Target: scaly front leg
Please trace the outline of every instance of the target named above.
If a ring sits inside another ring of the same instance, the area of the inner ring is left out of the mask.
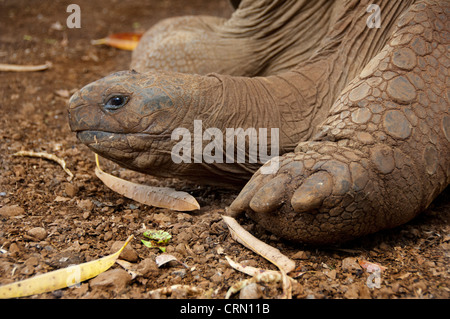
[[[450,7],[447,1],[417,3],[399,19],[397,27],[387,45],[344,90],[333,106],[327,119],[319,129],[319,134],[310,142],[301,142],[293,153],[285,154],[280,159],[280,167],[275,174],[262,175],[260,171],[256,173],[229,208],[231,213],[247,212],[249,216],[270,231],[290,240],[319,244],[323,244],[348,240],[383,229],[398,226],[410,220],[429,205],[432,201],[450,183],[450,134],[449,85],[448,68],[450,64],[448,53],[449,43],[448,14]]]

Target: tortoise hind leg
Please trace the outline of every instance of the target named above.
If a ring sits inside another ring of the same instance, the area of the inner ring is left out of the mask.
[[[388,43],[383,49],[344,90],[331,108],[328,118],[319,128],[319,132],[313,140],[300,143],[294,152],[285,154],[279,158],[280,167],[275,174],[261,175],[261,170],[256,173],[229,208],[232,213],[245,212],[264,227],[282,237],[295,241],[322,244],[348,240],[407,222],[428,206],[432,200],[450,184],[450,120],[448,76],[449,56],[448,22],[449,3],[445,1],[435,2],[422,2],[413,6],[399,19],[397,27]]]

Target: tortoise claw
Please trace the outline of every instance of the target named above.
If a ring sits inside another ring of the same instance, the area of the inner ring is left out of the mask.
[[[314,174],[307,178],[304,182],[294,193],[291,200],[291,204],[295,212],[299,213],[304,212],[310,211],[319,208],[322,204],[324,199],[329,196],[332,192],[333,184],[333,179],[330,174],[324,171],[321,171]]]
[[[249,205],[253,197],[263,184],[262,181],[265,176],[263,175],[255,175],[244,187],[241,191],[237,197],[227,209],[227,215],[235,217],[245,212]]]
[[[277,176],[266,184],[260,189],[256,193],[251,200],[249,204],[250,208],[254,211],[258,213],[269,213],[279,208],[285,201],[285,186],[289,183],[290,179],[286,174]]]

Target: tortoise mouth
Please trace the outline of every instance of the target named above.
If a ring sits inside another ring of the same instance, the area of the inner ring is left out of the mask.
[[[143,154],[152,155],[153,152],[165,154],[166,152],[160,151],[165,148],[161,145],[158,149],[159,142],[165,141],[165,137],[142,133],[122,133],[94,130],[83,130],[76,133],[78,139],[96,153],[111,160],[120,162],[133,160]]]
[[[127,134],[108,132],[102,131],[85,130],[85,131],[77,131],[77,137],[82,143],[86,145],[92,150],[96,153],[108,158],[115,159],[120,159],[120,160],[133,158],[135,156],[132,156],[134,150],[130,148],[129,142],[127,138]]]
[[[80,130],[76,132],[77,138],[83,143],[89,146],[95,147],[101,144],[108,144],[117,143],[124,144],[124,148],[132,148],[129,138],[133,138],[147,141],[151,140],[156,141],[166,141],[171,139],[171,134],[151,134],[145,133],[119,132],[113,132],[97,130]],[[138,148],[137,144],[133,142],[133,148]],[[145,146],[140,148],[140,150],[146,150]]]
[[[126,134],[101,131],[86,130],[77,132],[77,138],[90,149],[94,152],[105,158],[112,160],[123,166],[128,166],[138,156],[139,152],[131,148]]]
[[[125,134],[119,134],[110,132],[100,131],[88,130],[84,130],[86,131],[78,131],[77,134],[77,138],[83,143],[91,147],[95,147],[106,142],[112,142],[116,140],[120,139],[120,136]]]

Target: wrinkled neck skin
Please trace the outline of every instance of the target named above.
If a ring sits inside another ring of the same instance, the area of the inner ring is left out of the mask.
[[[384,45],[393,28],[394,22],[412,1],[378,1],[385,20],[381,29],[370,29],[366,26],[368,1],[343,1],[320,3],[318,10],[325,9],[321,17],[313,13],[316,4],[305,1],[262,1],[243,1],[231,19],[219,30],[225,35],[238,37],[246,34],[258,39],[270,40],[273,48],[277,48],[277,29],[295,22],[305,26],[325,24],[316,30],[314,41],[308,42],[308,38],[294,39],[300,49],[305,42],[305,50],[298,50],[299,63],[289,71],[264,77],[237,77],[215,74],[203,76],[164,71],[152,71],[147,73],[125,72],[114,74],[88,85],[72,97],[69,108],[69,117],[72,130],[76,131],[80,140],[96,152],[128,168],[156,176],[182,178],[199,183],[239,186],[245,183],[262,163],[239,163],[236,159],[238,148],[235,139],[233,163],[208,163],[202,160],[201,152],[213,140],[222,142],[222,152],[226,155],[226,135],[227,129],[265,129],[268,135],[266,140],[258,139],[256,144],[266,143],[267,155],[271,155],[271,146],[277,143],[279,155],[292,151],[299,142],[311,139],[317,126],[323,122],[338,95]],[[182,135],[171,136],[176,129],[185,129],[189,134],[191,150],[190,163],[175,163],[172,156],[173,150],[181,139]],[[128,93],[132,97],[123,109],[112,112],[106,111],[102,106],[105,97],[118,90]],[[194,147],[195,121],[201,121],[200,137],[209,129],[217,129],[223,135],[201,140],[200,161]],[[280,139],[272,138],[271,128],[278,129]],[[308,11],[304,18],[296,16],[301,8]],[[290,6],[285,10],[275,10],[273,6]],[[246,160],[249,155],[249,143],[245,143]],[[265,28],[258,27],[266,21],[271,21]],[[255,11],[254,4],[264,4],[260,8]],[[308,33],[303,33],[300,37],[308,37]],[[278,58],[284,57],[281,49]],[[281,64],[280,70],[286,68]],[[271,68],[276,69],[275,63]]]
[[[360,64],[366,64],[374,54],[382,48],[393,27],[398,16],[416,1],[412,0],[393,1],[389,0],[380,0],[375,2],[381,8],[382,29],[368,29],[366,23],[370,14],[367,9],[374,1],[368,0],[242,0],[239,7],[225,23],[211,26],[217,35],[225,39],[246,39],[246,45],[252,53],[248,63],[253,65],[254,71],[253,75],[264,76],[284,73],[302,64],[320,56],[332,54],[342,50],[345,44],[347,56],[357,63],[350,67],[356,70],[361,68]]]
[[[244,0],[230,18],[223,25],[219,25],[214,28],[216,34],[225,39],[246,40],[246,44],[252,55],[247,63],[255,65],[253,75],[264,76],[271,74],[279,74],[291,69],[300,63],[308,60],[315,51],[319,48],[321,41],[326,35],[330,26],[333,5],[335,1],[319,0],[315,1],[305,0],[262,0],[250,1]]]

